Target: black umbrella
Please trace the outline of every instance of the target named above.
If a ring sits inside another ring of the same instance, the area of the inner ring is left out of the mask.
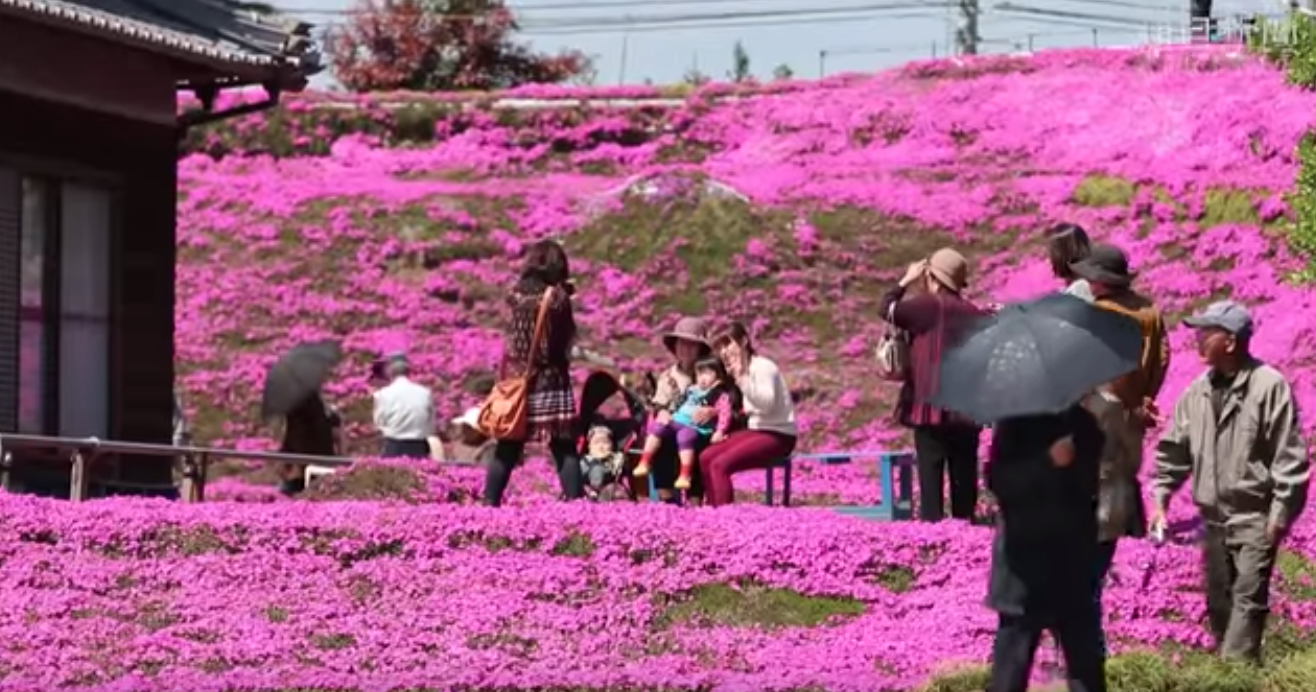
[[[261,414],[264,419],[285,415],[293,410],[323,386],[329,374],[342,358],[341,346],[332,340],[302,344],[295,347],[273,365],[267,375],[263,394]]]
[[[956,342],[942,353],[938,391],[928,402],[963,414],[983,424],[1011,417],[1058,413],[1073,405],[1095,388],[1139,367],[1142,346],[1141,328],[1131,317],[1094,306],[1078,298],[1055,293],[1035,301],[1007,306],[994,315],[969,324]]]

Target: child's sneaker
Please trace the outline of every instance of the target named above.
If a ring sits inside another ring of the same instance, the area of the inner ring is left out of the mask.
[[[637,465],[633,471],[633,476],[638,477],[643,477],[649,475],[650,469],[648,461],[642,459]]]
[[[691,486],[691,480],[689,475],[684,473],[679,475],[674,484],[675,489],[680,490],[688,490]]]

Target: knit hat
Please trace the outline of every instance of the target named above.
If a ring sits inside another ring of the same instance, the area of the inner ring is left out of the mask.
[[[951,248],[943,248],[934,252],[928,261],[928,270],[932,277],[943,285],[955,291],[962,291],[968,285],[968,262],[962,254]]]

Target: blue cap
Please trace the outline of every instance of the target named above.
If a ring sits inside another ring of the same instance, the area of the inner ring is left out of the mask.
[[[1184,324],[1195,329],[1210,328],[1216,328],[1224,330],[1238,337],[1245,338],[1252,336],[1254,326],[1249,311],[1242,305],[1233,301],[1221,301],[1212,304],[1198,314],[1184,319]]]

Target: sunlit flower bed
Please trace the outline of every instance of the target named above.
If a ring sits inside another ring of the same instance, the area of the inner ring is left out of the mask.
[[[507,512],[452,505],[397,506],[354,503],[307,503],[290,512],[286,506],[113,501],[78,506],[11,497],[0,504],[0,575],[7,585],[0,614],[2,690],[33,690],[72,686],[101,690],[468,689],[674,689],[855,691],[908,688],[958,661],[979,662],[987,655],[994,618],[980,605],[985,589],[988,532],[959,525],[880,524],[839,518],[828,510],[774,510],[752,506],[692,512],[654,505],[543,505]],[[1116,648],[1203,643],[1195,556],[1186,548],[1131,545],[1123,549],[1108,599]],[[1288,601],[1279,610],[1298,624],[1316,623],[1312,603]]]

